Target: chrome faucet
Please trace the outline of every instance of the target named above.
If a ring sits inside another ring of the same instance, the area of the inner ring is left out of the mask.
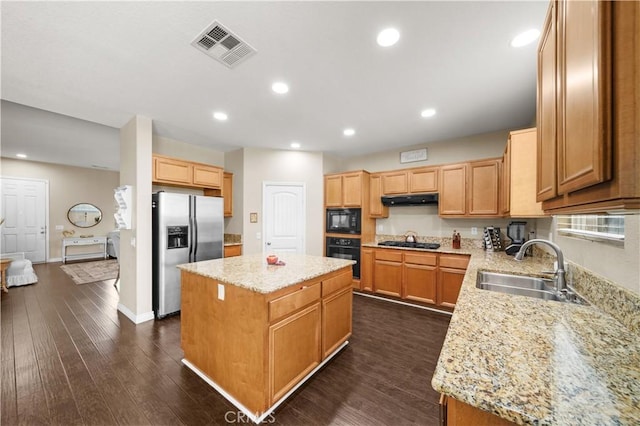
[[[556,291],[559,295],[567,293],[566,279],[565,281],[564,258],[563,253],[558,245],[550,241],[542,239],[531,239],[523,244],[518,252],[515,256],[515,260],[520,261],[522,260],[528,247],[532,246],[534,244],[545,244],[552,248],[555,252],[557,259],[557,267],[554,273],[556,277]]]

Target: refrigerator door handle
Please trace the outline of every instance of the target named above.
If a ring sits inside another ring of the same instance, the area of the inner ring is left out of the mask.
[[[193,256],[191,260],[193,262],[195,262],[197,258],[198,240],[198,227],[196,207],[197,203],[196,202],[196,197],[192,195],[192,213],[191,217],[193,222],[193,244],[192,242],[193,250]]]

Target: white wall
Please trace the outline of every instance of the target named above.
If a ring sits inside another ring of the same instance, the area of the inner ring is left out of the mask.
[[[225,233],[243,235],[244,200],[244,150],[241,149],[225,153],[225,162],[224,167],[226,171],[233,173],[233,216],[229,218],[225,218]]]
[[[584,239],[559,235],[556,229],[556,218],[538,219],[538,237],[555,241],[561,248],[566,258],[597,274],[602,276],[640,295],[640,214],[625,215],[625,237],[624,248],[601,242],[590,241]]]
[[[120,247],[120,302],[117,308],[135,323],[141,322],[153,319],[152,304],[152,215],[151,211],[152,169],[152,119],[135,115],[120,131],[120,185],[131,185],[133,189],[132,206],[132,227],[128,230],[121,230]]]
[[[152,141],[152,152],[156,154],[168,156],[195,162],[203,163],[223,167],[225,162],[225,155],[223,152],[173,139],[160,136],[154,134]]]
[[[262,253],[262,240],[256,239],[256,233],[262,233],[262,186],[264,181],[281,182],[302,182],[306,184],[306,254],[322,256],[323,220],[323,153],[275,150],[252,148],[244,148],[243,153],[243,199],[244,207],[243,228],[243,254]],[[258,223],[250,223],[249,217],[250,212],[258,212]]]
[[[75,236],[92,234],[98,236],[103,236],[116,227],[113,217],[114,207],[113,189],[119,186],[119,173],[117,172],[21,160],[1,158],[1,176],[49,180],[49,237],[48,260],[61,260],[61,249],[62,231],[54,229],[58,225],[62,225],[65,230],[71,230],[75,232]],[[103,212],[103,220],[97,225],[90,228],[79,228],[72,225],[67,218],[67,212],[70,207],[79,203],[90,203],[96,205]],[[94,251],[94,247],[89,251]]]
[[[466,161],[476,159],[496,157],[502,157],[510,130],[502,130],[489,133],[418,145],[385,151],[358,157],[344,159],[340,162],[341,170],[336,170],[337,172],[363,169],[372,172],[391,170]],[[417,149],[426,147],[428,152],[428,160],[424,161],[408,163],[400,163],[400,152]]]
[[[481,239],[484,227],[499,227],[506,243],[510,241],[506,234],[507,226],[512,219],[493,218],[489,219],[445,219],[438,217],[438,206],[404,206],[402,207],[389,207],[389,218],[376,220],[377,234],[394,235],[403,235],[408,231],[415,231],[419,236],[444,237],[451,237],[454,230],[460,233],[462,238]],[[516,219],[520,221],[527,221],[526,231],[536,230],[536,220]],[[473,236],[471,227],[477,227],[477,234]]]

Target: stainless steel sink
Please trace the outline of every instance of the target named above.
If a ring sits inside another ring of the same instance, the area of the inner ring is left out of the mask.
[[[585,300],[574,292],[567,292],[566,296],[557,294],[555,290],[554,281],[546,278],[498,273],[492,272],[478,271],[476,287],[481,289],[541,299],[582,304],[588,304]]]

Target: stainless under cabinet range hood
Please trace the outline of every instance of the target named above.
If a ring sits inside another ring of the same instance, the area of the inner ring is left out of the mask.
[[[414,194],[408,195],[386,196],[381,197],[382,204],[385,206],[408,206],[431,205],[438,205],[438,193],[429,193],[427,194]]]

